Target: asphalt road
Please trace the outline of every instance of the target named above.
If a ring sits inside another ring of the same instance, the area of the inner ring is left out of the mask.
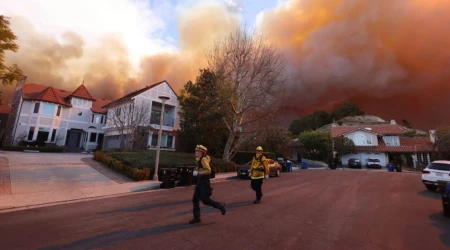
[[[263,187],[264,196],[261,204],[253,205],[254,194],[247,179],[215,183],[213,198],[227,203],[228,213],[223,217],[219,211],[202,205],[202,224],[191,225],[187,223],[191,218],[191,199],[194,187],[148,192],[124,196],[10,212],[0,214],[0,249],[199,249],[403,249],[450,249],[450,218],[443,217],[440,194],[427,191],[421,183],[419,174],[359,171],[303,170],[265,181]]]

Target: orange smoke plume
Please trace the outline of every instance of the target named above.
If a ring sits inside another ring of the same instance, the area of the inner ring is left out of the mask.
[[[260,27],[272,42],[287,52],[289,64],[288,74],[293,80],[286,90],[286,94],[292,101],[283,105],[285,113],[300,115],[317,108],[330,109],[345,100],[355,101],[369,113],[382,116],[386,119],[394,118],[399,119],[407,118],[417,127],[427,129],[450,123],[450,119],[440,107],[449,105],[449,101],[442,94],[450,91],[450,72],[446,68],[450,61],[450,51],[445,47],[450,41],[450,35],[447,31],[450,26],[450,4],[445,0],[394,0],[388,1],[370,0],[366,1],[332,0],[291,0],[273,10],[266,11],[261,18]]]

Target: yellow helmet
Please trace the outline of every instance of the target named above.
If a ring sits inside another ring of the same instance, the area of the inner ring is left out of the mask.
[[[201,145],[197,145],[195,149],[195,151],[200,151],[206,153],[207,152],[207,148],[205,146]]]
[[[259,145],[256,149],[256,151],[263,151],[263,148],[260,146]]]

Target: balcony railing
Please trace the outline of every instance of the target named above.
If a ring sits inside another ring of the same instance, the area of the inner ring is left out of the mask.
[[[163,122],[163,126],[174,127],[174,118],[168,117],[169,116],[164,116]],[[151,116],[150,123],[150,124],[159,125],[160,125],[160,116]]]

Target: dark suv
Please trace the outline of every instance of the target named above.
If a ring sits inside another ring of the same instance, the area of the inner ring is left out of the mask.
[[[361,169],[362,167],[361,161],[358,159],[352,158],[348,160],[348,167],[351,168],[357,168]]]

